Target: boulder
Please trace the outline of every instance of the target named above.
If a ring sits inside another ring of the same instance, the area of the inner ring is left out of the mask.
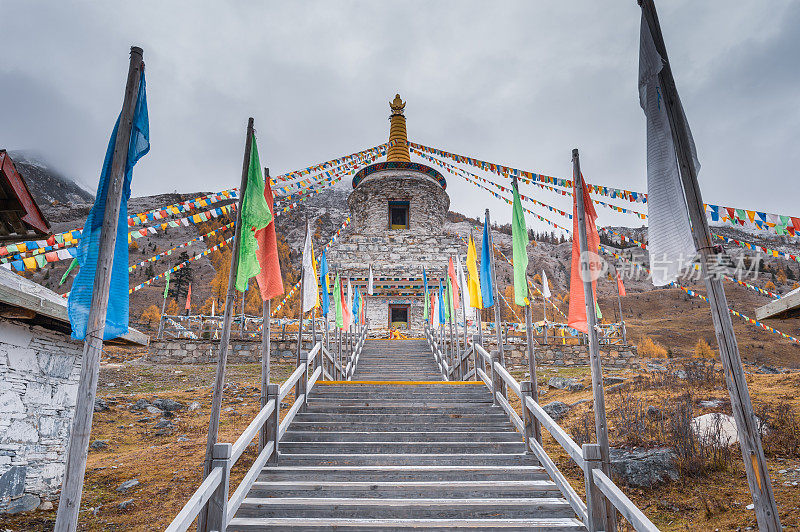
[[[573,391],[580,391],[584,390],[584,386],[578,379],[572,378],[567,378],[558,376],[556,377],[551,377],[548,381],[548,385],[555,388],[564,390]]]
[[[95,400],[94,407],[94,412],[100,412],[108,410],[108,406],[106,402],[102,399],[99,398]]]
[[[157,429],[170,429],[174,428],[174,426],[172,422],[167,419],[163,419],[161,420],[155,424],[154,428]]]
[[[32,511],[38,508],[41,502],[40,498],[31,494],[25,494],[18,498],[10,500],[5,511],[7,514],[15,514]]]
[[[163,412],[162,410],[154,406],[150,405],[145,408],[145,409],[149,414],[158,415],[162,414]]]
[[[603,382],[605,386],[611,386],[620,384],[624,383],[626,379],[621,377],[609,376],[608,377],[604,377]]]
[[[610,453],[611,468],[614,474],[626,484],[633,487],[651,488],[667,481],[678,481],[679,473],[675,463],[675,455],[673,450],[669,448],[643,449],[626,450],[611,448]]]
[[[542,407],[542,408],[553,420],[558,421],[566,415],[569,411],[570,407],[566,404],[562,402],[558,401],[554,401]]]
[[[131,479],[122,483],[116,490],[119,492],[126,492],[130,489],[135,487],[139,485],[141,483],[136,479]]]
[[[101,450],[107,448],[109,443],[109,440],[95,440],[91,442],[89,446],[89,450],[94,451]]]
[[[738,429],[735,420],[733,416],[719,413],[709,413],[693,418],[691,424],[692,431],[699,440],[708,445],[718,444],[731,445],[738,443]]]
[[[139,399],[129,408],[132,410],[144,410],[151,405],[147,400],[143,399]]]
[[[120,502],[117,506],[118,508],[122,510],[126,510],[127,509],[133,505],[134,499],[127,499],[127,500]]]
[[[761,365],[763,366],[758,367],[758,373],[765,374],[778,374],[782,373],[780,370],[772,366],[765,365]]]
[[[171,412],[181,410],[187,408],[184,404],[169,398],[161,399],[163,398],[159,398],[154,400],[152,404],[159,409]]]

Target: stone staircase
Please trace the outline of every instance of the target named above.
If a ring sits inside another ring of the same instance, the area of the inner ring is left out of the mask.
[[[490,393],[478,383],[400,382],[438,380],[435,364],[423,341],[368,341],[354,379],[398,382],[375,384],[361,382],[320,384],[311,393],[307,410],[298,414],[281,441],[278,465],[265,467],[229,525],[228,530],[321,530],[336,529],[366,531],[407,530],[527,530],[567,531],[586,530],[533,456],[524,454],[524,443],[501,409],[492,405]]]

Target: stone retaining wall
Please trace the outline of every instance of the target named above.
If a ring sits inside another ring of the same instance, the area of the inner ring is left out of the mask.
[[[152,363],[161,364],[203,364],[218,362],[219,340],[207,339],[169,339],[167,340],[151,340],[145,360]],[[261,359],[261,338],[252,340],[246,339],[239,340],[233,339],[229,345],[228,358],[228,363],[258,363]],[[271,345],[271,361],[295,361],[297,344],[295,331],[295,340],[278,341],[272,340]],[[313,345],[310,338],[303,341],[303,350],[311,349]]]
[[[77,395],[83,344],[69,339],[69,335],[0,318],[0,512],[29,510],[38,506],[40,498],[52,498],[60,488],[65,466],[67,449]]]

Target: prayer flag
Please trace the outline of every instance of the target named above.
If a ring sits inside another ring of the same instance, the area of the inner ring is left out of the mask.
[[[343,314],[341,294],[341,282],[339,274],[337,273],[334,283],[333,295],[334,299],[335,307],[335,323],[337,328],[343,329]]]
[[[188,315],[191,309],[191,302],[192,286],[190,282],[188,290],[185,307],[186,313]]]
[[[329,298],[329,285],[328,278],[329,270],[326,255],[326,249],[323,250],[320,262],[320,282],[322,289],[322,313],[324,317],[328,315],[330,303]]]
[[[59,283],[59,286],[64,284],[66,281],[71,271],[78,265],[78,261],[77,259],[73,259],[68,268],[63,275]]]
[[[342,307],[343,321],[342,330],[346,330],[349,329],[352,319],[352,317],[350,309],[352,304],[350,294],[350,281],[348,278],[348,290],[346,295],[343,289],[341,294],[342,300]]]
[[[369,267],[368,287],[367,291],[368,295],[374,295],[373,282],[373,277],[372,264],[370,264]]]
[[[306,312],[315,307],[318,303],[318,292],[317,277],[314,266],[313,253],[313,248],[310,224],[307,223],[307,229],[302,260],[303,273],[304,277],[303,283],[302,306],[302,312]]]
[[[526,274],[528,263],[527,247],[529,243],[524,213],[516,180],[513,180],[513,189],[512,222],[513,258],[514,290],[514,295],[515,303],[520,306],[526,306],[528,303],[528,288]]]
[[[423,287],[424,311],[423,318],[428,321],[429,315],[429,308],[428,289],[426,272],[423,266]]]
[[[448,271],[448,279],[449,283],[448,288],[450,295],[452,303],[452,307],[456,309],[460,308],[460,304],[458,290],[458,281],[453,261],[452,256],[449,258]]]
[[[130,196],[133,166],[150,150],[149,133],[149,122],[146,98],[146,87],[144,71],[142,71],[132,122],[130,140],[126,150],[127,155],[123,179],[123,187],[118,220],[116,224],[117,235],[115,243],[103,339],[110,340],[128,332],[129,312],[128,231],[128,214],[127,203]],[[76,254],[80,269],[73,282],[68,301],[68,313],[72,330],[72,337],[77,340],[85,340],[99,253],[99,246],[108,190],[112,178],[111,167],[119,126],[119,117],[111,134],[98,186],[95,202],[86,220]]]
[[[445,316],[448,323],[450,320],[455,318],[455,309],[453,297],[454,290],[453,285],[449,277],[447,278],[446,295],[446,299]]]
[[[471,234],[468,243],[467,260],[469,298],[471,307],[479,309],[483,308],[481,289],[480,278],[478,273],[477,258],[477,254],[474,241]]]
[[[446,321],[445,309],[444,300],[444,291],[441,280],[439,283],[439,292],[437,309],[439,318],[439,324],[444,325]]]
[[[550,298],[551,296],[551,292],[550,292],[548,279],[545,271],[543,269],[542,272],[542,292],[544,297],[546,298]]]
[[[470,317],[471,313],[468,295],[468,288],[460,255],[456,255],[456,266],[458,282],[458,289],[462,296],[462,303],[464,312],[464,316]]]
[[[621,277],[618,271],[616,273],[616,278],[618,286],[618,291],[620,296],[622,297],[626,296],[626,293],[624,285]]]
[[[581,270],[581,253],[579,241],[579,229],[577,209],[577,196],[580,192],[576,188],[577,182],[573,182],[573,215],[572,248],[568,326],[588,334],[585,297]],[[581,176],[582,191],[584,202],[585,218],[588,256],[586,261],[590,270],[585,274],[590,276],[592,272],[598,272],[602,269],[598,263],[600,259],[598,254],[599,238],[595,223],[597,215],[587,189],[585,181]],[[596,282],[593,278],[591,282],[595,301],[596,301]]]
[[[687,205],[678,167],[672,133],[658,77],[664,65],[664,61],[657,51],[647,22],[643,12],[640,25],[639,90],[640,105],[646,116],[647,141],[648,209],[648,246],[651,269],[651,278],[655,286],[667,285],[676,279],[683,268],[691,263],[696,251],[690,228]],[[700,168],[693,139],[684,115],[684,121],[693,163],[697,172]],[[728,209],[732,223],[735,223],[733,209]],[[683,107],[678,100],[679,111],[683,114]]]
[[[265,197],[265,188],[255,136],[251,140],[250,157],[245,191],[242,198],[241,217],[241,226],[235,287],[239,292],[245,292],[249,279],[258,275],[261,269],[258,256],[259,243],[254,232],[266,228],[273,219],[272,213]]]
[[[481,285],[480,283],[483,308],[490,308],[494,305],[493,286],[493,282],[491,272],[491,243],[489,233],[490,228],[485,220],[484,224],[481,255],[480,273]]]
[[[278,296],[284,294],[284,289],[278,254],[276,230],[274,211],[274,200],[270,180],[265,175],[264,182],[264,197],[272,217],[266,227],[256,230],[255,235],[258,246],[256,253],[260,268],[260,272],[256,276],[262,300],[266,301]]]

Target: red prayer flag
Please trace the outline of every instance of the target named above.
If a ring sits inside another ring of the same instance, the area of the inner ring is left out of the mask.
[[[458,285],[459,286],[452,258],[450,256],[448,270],[448,275],[450,279],[452,287],[453,303],[455,310],[460,308]]]
[[[284,290],[278,255],[275,224],[274,200],[269,177],[265,177],[264,195],[268,206],[273,216],[269,224],[265,227],[255,232],[258,247],[256,253],[261,271],[256,276],[262,300],[266,301],[283,294]]]
[[[191,307],[191,299],[192,287],[190,282],[187,294],[185,309],[186,311],[190,311]]]
[[[618,287],[619,295],[622,297],[626,296],[626,293],[624,285],[621,277],[618,271],[616,272],[616,276]]]
[[[580,270],[580,257],[579,232],[577,209],[577,190],[573,182],[573,212],[572,251],[568,326],[588,334],[588,329],[583,282]],[[597,253],[599,248],[599,237],[595,222],[597,215],[584,180],[581,180],[586,220],[587,250],[591,253],[589,264],[591,272],[600,272],[600,258]],[[596,281],[592,279],[592,289],[596,302]]]

